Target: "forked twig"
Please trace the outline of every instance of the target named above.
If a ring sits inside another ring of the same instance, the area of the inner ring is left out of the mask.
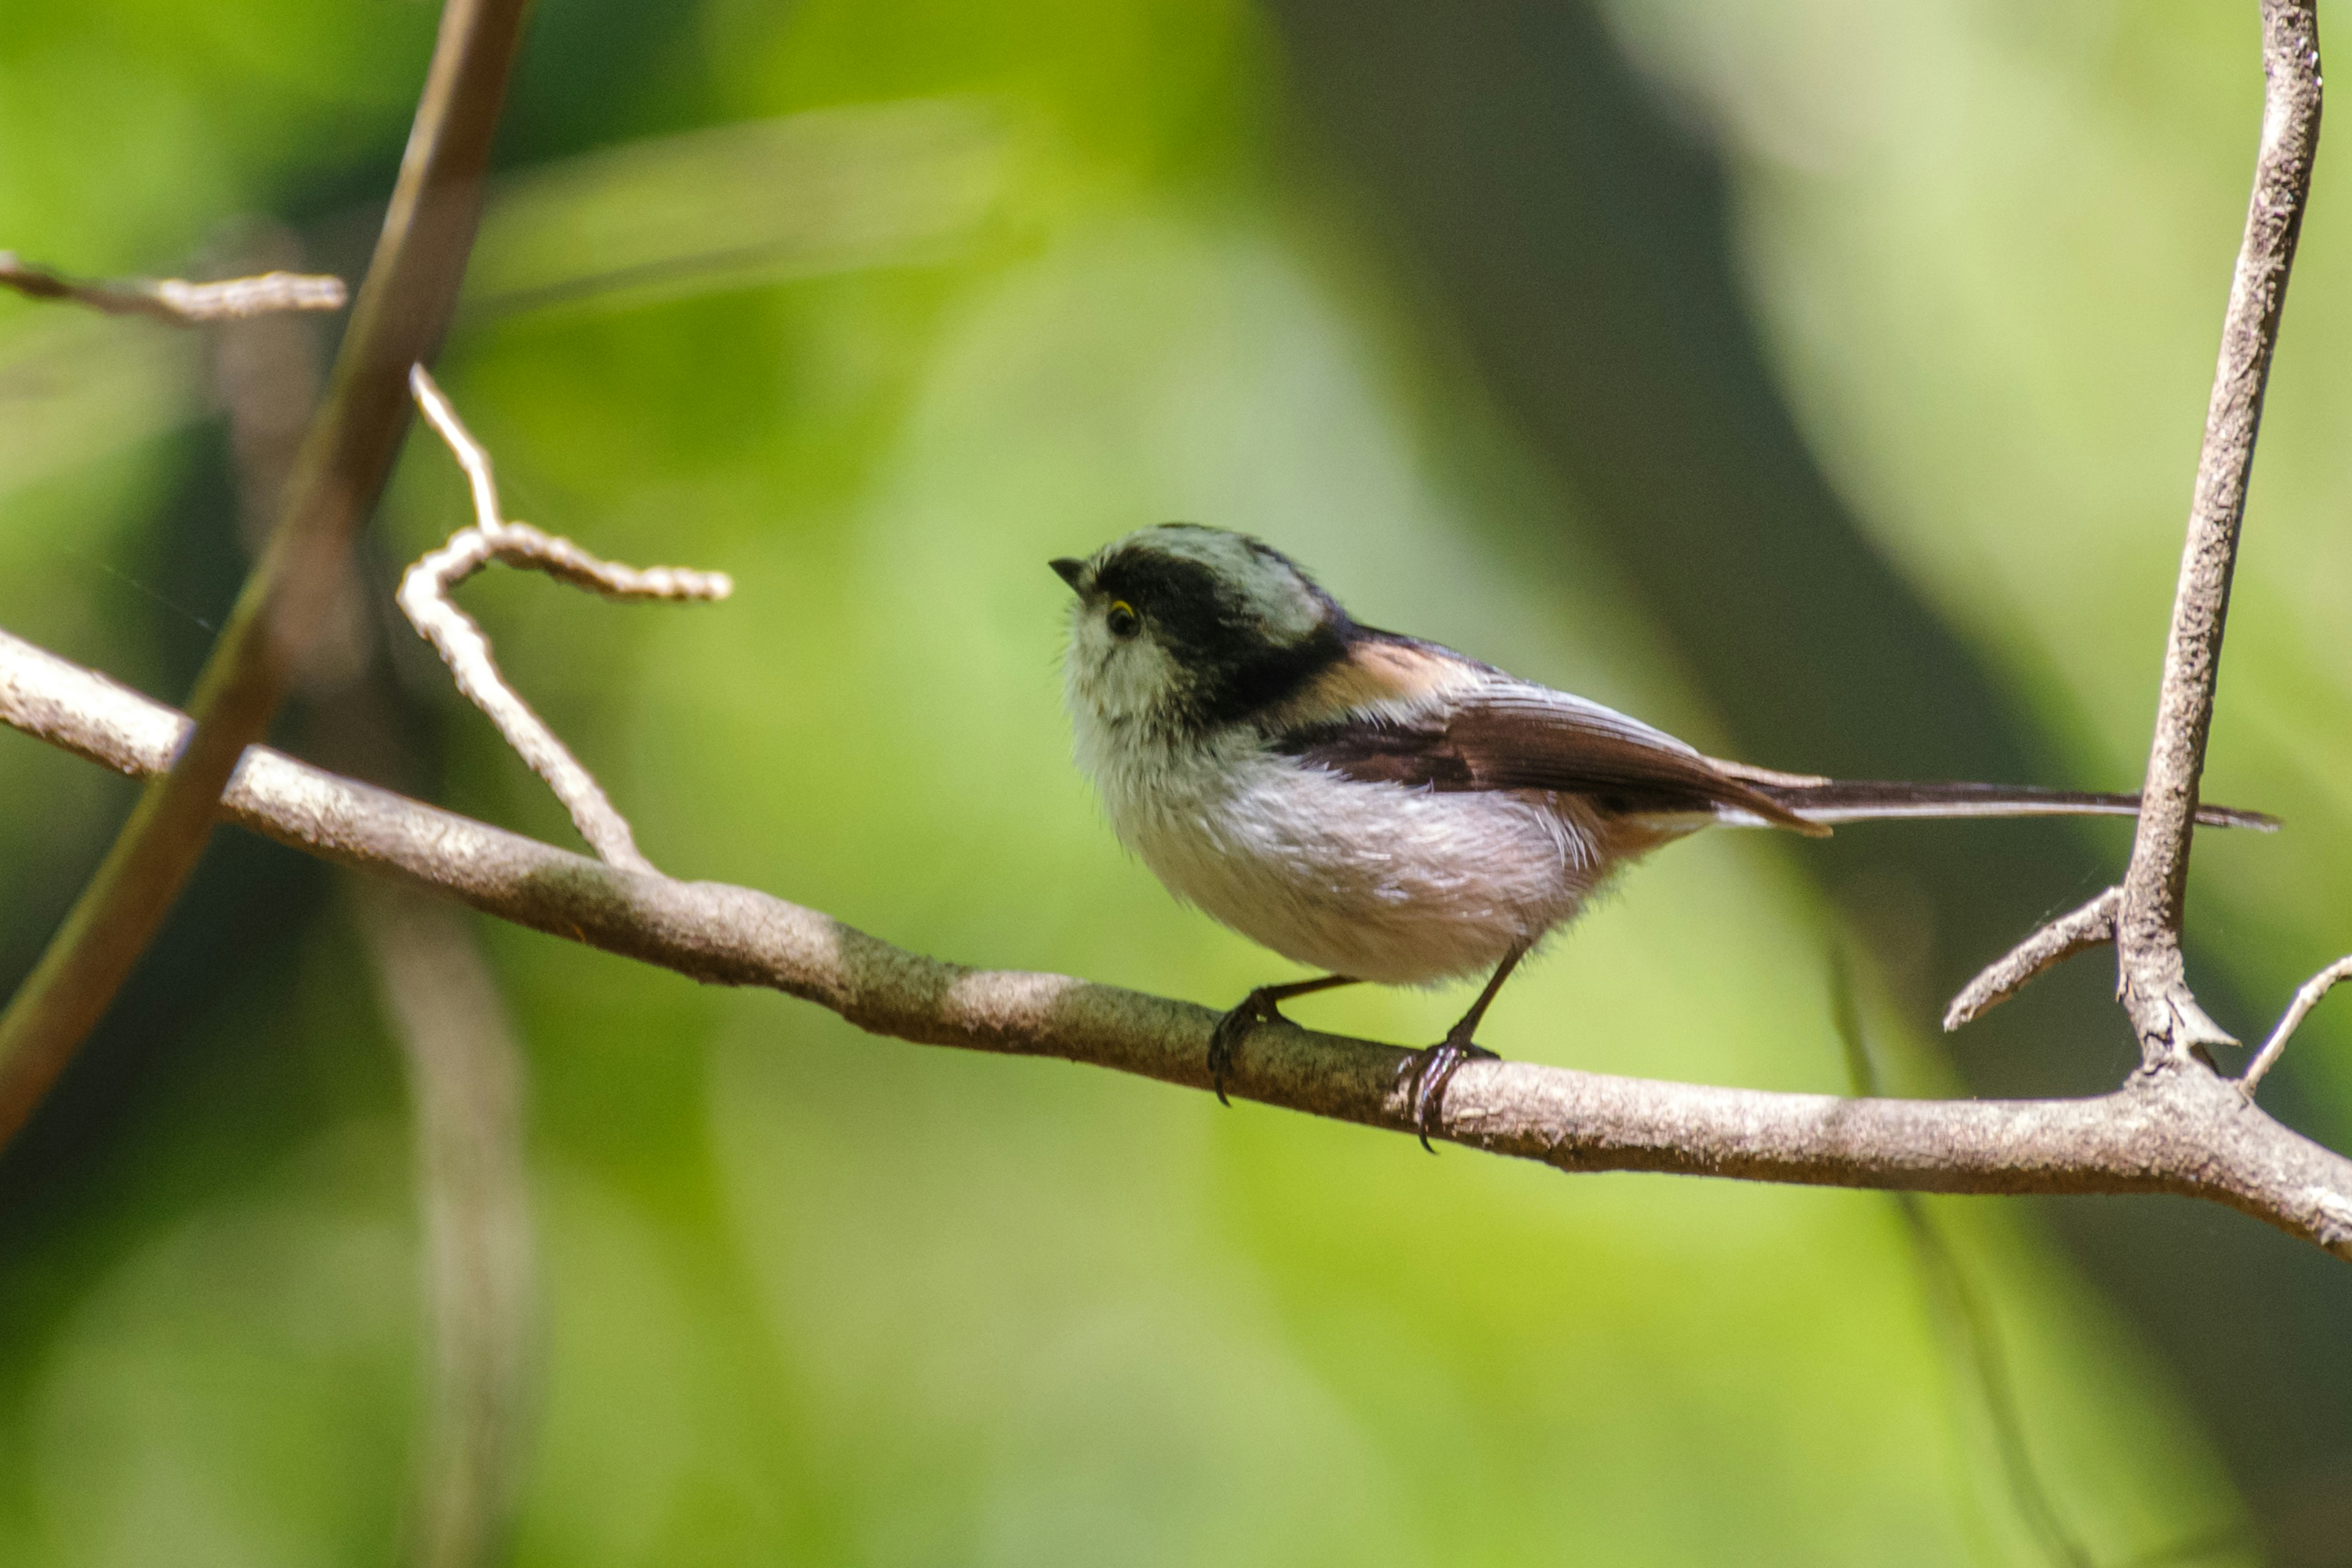
[[[482,710],[563,804],[583,838],[609,863],[635,870],[656,870],[636,847],[630,827],[590,773],[507,682],[497,667],[487,636],[448,596],[453,588],[493,562],[538,570],[569,584],[620,600],[716,601],[732,593],[727,574],[669,567],[635,569],[592,556],[569,541],[501,518],[491,458],[466,427],[427,371],[420,364],[411,369],[410,387],[424,416],[450,448],[467,478],[478,521],[409,567],[398,592],[398,604],[415,627],[438,651],[460,690]]]
[[[349,296],[340,277],[278,271],[208,283],[195,283],[175,279],[79,279],[22,260],[14,251],[0,250],[0,285],[31,299],[78,303],[107,314],[136,314],[183,326],[241,320],[287,311],[331,311],[342,309]]]
[[[2352,956],[2346,957],[2320,972],[2300,988],[2287,1012],[2239,1079],[2239,1088],[2250,1101],[2260,1081],[2276,1063],[2291,1037],[2317,1004],[2336,984],[2352,976]]]
[[[2114,942],[2121,889],[2111,888],[2072,912],[2047,922],[1981,972],[1954,997],[1941,1023],[1945,1032],[1954,1032],[2007,999],[2045,971],[2081,952]]]

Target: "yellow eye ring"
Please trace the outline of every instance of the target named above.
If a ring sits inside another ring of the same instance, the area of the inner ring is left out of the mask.
[[[1139,616],[1130,605],[1122,599],[1111,603],[1106,613],[1106,626],[1114,637],[1123,639],[1131,638],[1139,629]]]

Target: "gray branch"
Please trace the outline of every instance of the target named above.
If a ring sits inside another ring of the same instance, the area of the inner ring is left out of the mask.
[[[2285,1015],[2238,1080],[2242,1093],[2251,1098],[2258,1085],[2275,1064],[2293,1036],[2308,1015],[2335,985],[2352,976],[2352,957],[2347,957],[2324,969],[2299,989]]]
[[[1954,1032],[2011,997],[2037,976],[2067,959],[2115,940],[2116,914],[2122,896],[2120,889],[2110,889],[2074,910],[2048,922],[1979,973],[1951,1002],[1941,1024],[1946,1032]]]
[[[1526,1063],[1475,1061],[1451,1085],[1437,1135],[1461,1144],[1540,1162],[1566,1171],[1638,1170],[1824,1185],[1992,1194],[2171,1193],[2223,1203],[2352,1260],[2352,1163],[2271,1120],[2226,1080],[2202,1070],[2137,1076],[2117,1092],[2086,1100],[2038,1101],[1919,1101],[1777,1093],[1619,1078]],[[1218,1014],[1200,1006],[1054,974],[976,970],[909,952],[818,912],[749,889],[631,871],[556,848],[254,747],[241,762],[221,805],[229,819],[300,850],[434,891],[525,926],[714,983],[766,986],[821,1005],[867,1031],[919,1043],[1088,1063],[1202,1090],[1209,1087],[1207,1044]],[[165,706],[0,632],[0,721],[134,777],[152,774],[184,741],[189,721]],[[1411,1134],[1409,1097],[1398,1076],[1411,1054],[1394,1047],[1274,1024],[1251,1032],[1227,1091],[1270,1105]]]
[[[2170,628],[2155,730],[2130,865],[2125,879],[2116,934],[2121,996],[2140,1040],[2144,1067],[2150,1071],[2186,1068],[2204,1045],[2235,1042],[2199,1007],[2185,977],[2180,939],[2194,817],[2211,720],[2227,607],[2263,402],[2317,147],[2323,98],[2315,0],[2262,0],[2265,103],[2260,147],[2244,233],[2229,297]]]
[[[420,1568],[467,1568],[499,1561],[527,1456],[538,1321],[528,1178],[522,1155],[523,1060],[488,966],[461,910],[406,889],[355,880],[359,921],[408,1070],[415,1112],[427,1332],[426,1399],[410,1558]]]
[[[399,605],[417,630],[439,653],[461,691],[494,721],[506,740],[543,779],[564,805],[583,838],[609,863],[643,872],[656,869],[638,849],[628,824],[591,773],[502,677],[481,628],[449,599],[450,590],[493,562],[539,570],[564,582],[621,600],[714,601],[731,594],[732,583],[725,574],[667,567],[635,570],[593,557],[568,540],[501,518],[491,458],[467,429],[425,367],[411,370],[411,389],[425,416],[449,447],[467,477],[478,521],[409,567],[398,592]]]

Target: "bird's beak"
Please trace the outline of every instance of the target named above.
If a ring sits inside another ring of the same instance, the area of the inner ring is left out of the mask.
[[[1051,560],[1048,565],[1075,591],[1079,591],[1086,563],[1081,560],[1065,557]]]

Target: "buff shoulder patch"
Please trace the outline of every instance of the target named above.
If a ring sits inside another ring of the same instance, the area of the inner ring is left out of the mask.
[[[1289,724],[1325,722],[1361,709],[1391,705],[1407,708],[1422,707],[1450,693],[1472,689],[1480,683],[1477,666],[1440,650],[1406,642],[1366,638],[1352,645],[1343,658],[1315,678],[1287,707],[1284,719]]]

